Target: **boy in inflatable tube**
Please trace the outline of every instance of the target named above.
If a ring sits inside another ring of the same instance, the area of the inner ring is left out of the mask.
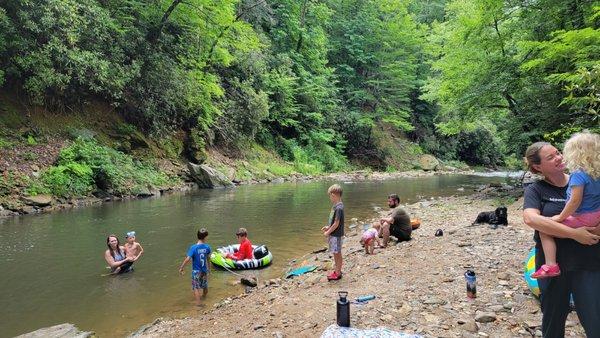
[[[252,244],[247,237],[247,230],[244,228],[239,228],[236,233],[237,238],[240,245],[239,250],[233,254],[229,254],[225,255],[225,258],[229,258],[235,260],[253,259],[253,251]]]

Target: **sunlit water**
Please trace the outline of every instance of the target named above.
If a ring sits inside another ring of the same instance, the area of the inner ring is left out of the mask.
[[[203,311],[225,297],[243,292],[240,285],[232,285],[238,278],[225,271],[214,270],[209,279],[209,292],[204,309],[193,306],[188,265],[184,276],[178,275],[178,267],[190,245],[195,242],[195,233],[200,226],[209,230],[208,243],[214,248],[235,242],[234,230],[241,226],[246,227],[254,244],[266,244],[274,254],[274,262],[270,267],[257,271],[259,280],[281,277],[288,269],[290,260],[326,244],[319,230],[326,220],[331,207],[325,190],[333,181],[246,186],[225,190],[204,190],[185,195],[175,195],[154,199],[118,202],[69,211],[0,220],[0,300],[0,337],[8,337],[65,322],[73,323],[83,330],[94,331],[101,336],[124,336],[158,317],[184,317]],[[403,203],[411,203],[423,198],[471,193],[476,186],[492,182],[505,182],[507,177],[460,176],[456,175],[401,179],[379,182],[342,182],[347,223],[353,218],[365,219],[374,216],[374,207],[386,207],[386,195],[398,192]],[[145,251],[132,273],[118,276],[101,276],[108,271],[103,257],[107,234],[115,233],[123,240],[125,231],[134,230]]]

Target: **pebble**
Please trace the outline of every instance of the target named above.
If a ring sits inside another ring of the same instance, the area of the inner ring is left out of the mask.
[[[541,321],[539,320],[525,320],[524,323],[527,327],[532,328],[542,327],[541,326]]]
[[[477,323],[472,319],[465,319],[463,320],[459,320],[458,323],[462,325],[461,327],[465,330],[470,332],[474,332],[474,333],[478,332],[479,328]]]
[[[431,298],[429,298],[422,302],[425,304],[430,305],[443,305],[447,303],[447,301],[443,300],[433,297]]]
[[[478,312],[480,311],[476,312],[475,321],[482,323],[493,322],[496,320],[496,314],[492,312]]]

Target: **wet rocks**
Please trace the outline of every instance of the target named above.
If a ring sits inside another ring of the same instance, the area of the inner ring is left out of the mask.
[[[75,326],[73,324],[65,323],[66,324],[61,324],[50,327],[39,329],[35,331],[18,336],[15,338],[30,338],[53,337],[76,338],[86,338],[95,336],[95,332],[87,332],[81,331]]]
[[[189,173],[192,179],[197,183],[200,188],[207,188],[211,189],[218,188],[226,188],[234,186],[232,182],[222,173],[215,169],[207,165],[203,164],[199,165],[189,162],[188,167]]]
[[[25,204],[30,206],[37,207],[43,207],[51,205],[53,200],[51,195],[38,195],[34,196],[22,196],[21,199]]]

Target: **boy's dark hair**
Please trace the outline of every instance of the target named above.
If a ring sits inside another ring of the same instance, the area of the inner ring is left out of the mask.
[[[201,228],[197,233],[197,237],[199,240],[203,240],[208,236],[208,232],[205,228]]]
[[[240,236],[247,237],[247,232],[246,228],[239,228],[236,233],[236,236]]]
[[[400,201],[400,199],[398,195],[396,194],[390,194],[388,197],[388,199],[392,199],[396,201],[398,204]]]

